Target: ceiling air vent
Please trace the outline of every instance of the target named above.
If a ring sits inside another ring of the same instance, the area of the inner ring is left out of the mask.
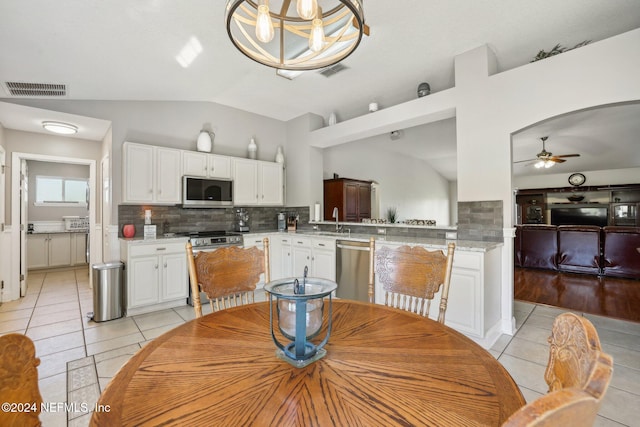
[[[66,85],[62,84],[36,83],[12,82],[5,82],[9,94],[13,96],[40,97],[57,97],[66,96]]]
[[[322,70],[318,72],[325,77],[329,78],[342,71],[347,69],[349,68],[345,66],[340,63],[335,64],[335,65],[322,69]]]

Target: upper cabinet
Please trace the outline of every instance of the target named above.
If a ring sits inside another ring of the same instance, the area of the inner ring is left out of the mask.
[[[183,151],[183,175],[204,177],[217,178],[232,178],[231,163],[232,158],[230,157],[199,152]]]
[[[278,163],[231,157],[206,153],[168,148],[129,142],[124,142],[123,147],[123,203],[173,205],[182,203],[182,175],[212,178],[234,179],[234,206],[280,206],[284,204],[284,171],[282,163]]]
[[[125,142],[123,146],[123,203],[142,203],[177,204],[181,202],[181,150],[159,147],[148,145]]]
[[[268,205],[277,206],[284,204],[284,173],[282,164],[244,159],[233,159],[234,203],[234,205]]]

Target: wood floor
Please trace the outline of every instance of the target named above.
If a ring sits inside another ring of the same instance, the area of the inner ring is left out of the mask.
[[[516,300],[532,302],[630,321],[640,322],[640,280],[631,280],[582,274],[553,272],[553,271],[522,268],[516,268],[514,274],[514,296]]]

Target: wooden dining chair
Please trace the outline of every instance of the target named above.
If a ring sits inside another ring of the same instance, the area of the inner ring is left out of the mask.
[[[504,426],[512,427],[519,426],[542,426],[573,425],[588,426],[593,424],[613,373],[613,358],[602,351],[597,331],[589,320],[572,313],[563,313],[554,320],[551,334],[548,340],[550,345],[549,359],[545,375],[545,380],[549,387],[549,393],[531,402],[516,412],[505,422]]]
[[[425,316],[429,316],[431,302],[441,288],[438,322],[444,323],[447,306],[455,244],[448,243],[446,255],[441,250],[429,251],[420,246],[403,246],[393,249],[387,246],[376,250],[373,237],[370,241],[369,276],[369,302],[374,302],[374,293],[376,279],[381,284],[384,291],[384,305],[399,308]]]
[[[202,303],[200,297],[200,291],[204,292],[208,297],[212,310],[216,311],[244,304],[253,303],[256,286],[260,281],[260,276],[264,274],[264,283],[270,282],[269,255],[269,240],[265,237],[263,250],[253,247],[247,249],[236,246],[223,247],[212,251],[204,251],[198,252],[194,255],[191,243],[186,244],[192,299],[197,318],[202,316]]]
[[[0,426],[41,426],[39,418],[42,400],[38,385],[38,374],[37,367],[40,363],[40,359],[35,357],[35,347],[31,339],[24,335],[12,333],[0,337],[0,397],[2,395],[3,409],[0,413]],[[22,408],[18,407],[13,410],[5,410],[4,404],[24,405]],[[23,407],[28,403],[28,409]]]

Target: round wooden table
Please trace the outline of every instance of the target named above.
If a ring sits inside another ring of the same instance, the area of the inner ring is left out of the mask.
[[[468,426],[483,425],[498,426],[526,402],[510,375],[492,355],[461,334],[434,321],[406,312],[382,306],[346,300],[333,300],[333,327],[324,358],[300,370],[277,358],[269,329],[269,303],[259,303],[220,311],[186,323],[155,339],[133,356],[111,381],[99,399],[98,405],[108,405],[109,412],[94,412],[91,422],[93,426],[123,425],[209,425],[232,426],[248,425],[307,426],[382,426],[399,425]]]

